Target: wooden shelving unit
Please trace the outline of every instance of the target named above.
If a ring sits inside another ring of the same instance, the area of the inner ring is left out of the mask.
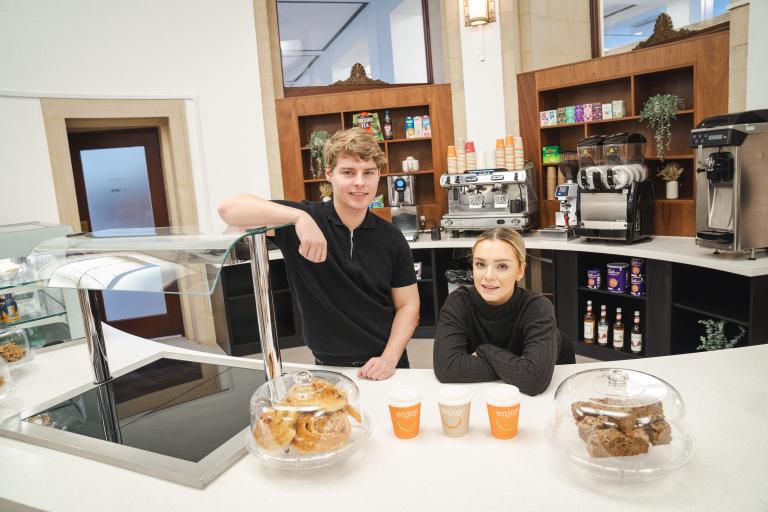
[[[689,236],[695,235],[694,153],[688,146],[690,131],[702,118],[727,112],[728,29],[677,42],[613,56],[526,73],[518,75],[518,92],[520,108],[520,128],[524,141],[526,154],[532,156],[537,169],[540,198],[546,198],[545,166],[541,160],[542,146],[558,145],[564,150],[575,150],[577,140],[593,135],[609,135],[621,132],[641,132],[647,139],[645,156],[652,175],[655,203],[655,234]],[[657,94],[675,94],[683,99],[684,107],[673,120],[671,141],[662,163],[656,154],[651,130],[639,122],[639,114],[648,98]],[[589,103],[608,103],[614,100],[625,100],[626,117],[544,127],[540,126],[539,112],[565,106]],[[685,169],[681,179],[679,200],[665,200],[665,183],[656,176],[661,166],[673,161]],[[541,199],[539,225],[544,227],[554,224],[554,213],[560,208],[557,200]]]
[[[288,98],[276,101],[284,193],[287,200],[320,200],[319,185],[327,180],[312,175],[308,145],[312,131],[325,130],[330,133],[353,126],[352,117],[356,112],[376,112],[382,125],[385,110],[389,110],[393,128],[393,139],[379,142],[388,162],[382,170],[377,194],[383,194],[385,208],[371,210],[390,221],[386,176],[412,174],[415,178],[415,191],[420,214],[436,224],[447,210],[447,196],[439,184],[440,169],[447,169],[446,150],[453,140],[451,98],[450,85],[442,84],[393,88]],[[418,116],[430,116],[432,137],[405,138],[405,117]],[[403,173],[401,163],[409,155],[419,160],[420,171],[411,173]]]

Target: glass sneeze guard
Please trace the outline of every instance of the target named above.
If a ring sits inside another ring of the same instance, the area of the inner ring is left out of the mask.
[[[146,228],[111,230],[75,235],[48,240],[35,247],[20,267],[12,283],[13,286],[26,286],[94,290],[133,291],[188,295],[211,295],[219,276],[222,264],[226,262],[236,243],[247,236],[263,234],[270,230],[285,227],[281,225],[240,230],[221,233],[205,233],[193,228]]]

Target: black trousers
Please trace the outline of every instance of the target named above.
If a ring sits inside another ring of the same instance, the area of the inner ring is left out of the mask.
[[[376,357],[375,355],[365,356],[344,356],[324,354],[317,353],[313,353],[317,365],[330,366],[357,367],[363,367],[371,357]],[[407,355],[407,351],[405,351],[402,356],[397,365],[396,368],[406,369],[410,368],[409,361]]]

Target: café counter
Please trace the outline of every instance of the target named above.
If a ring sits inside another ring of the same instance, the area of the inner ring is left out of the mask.
[[[323,469],[298,472],[272,469],[247,453],[202,491],[58,451],[0,437],[0,510],[17,510],[16,504],[43,510],[79,511],[125,510],[250,511],[266,508],[297,510],[435,511],[456,510],[768,510],[768,494],[763,490],[768,473],[768,447],[764,433],[768,418],[764,375],[768,362],[768,346],[760,345],[714,352],[556,367],[552,382],[544,394],[522,399],[518,437],[504,442],[491,437],[482,393],[489,384],[469,385],[473,396],[469,435],[451,439],[442,433],[435,395],[440,385],[431,370],[398,370],[394,377],[381,383],[357,379],[354,370],[341,370],[359,385],[361,406],[371,419],[372,435],[350,458]],[[648,372],[666,381],[678,390],[686,404],[688,429],[694,440],[694,457],[687,466],[656,481],[623,483],[602,479],[558,457],[545,440],[545,426],[552,412],[555,389],[567,377],[585,369],[619,366]],[[18,383],[13,394],[0,402],[1,420],[92,380],[86,345],[82,343],[39,352],[33,361],[13,373]],[[385,398],[389,388],[399,384],[418,387],[423,395],[420,435],[413,440],[399,440],[393,435]],[[166,346],[104,326],[113,373],[161,353],[200,353]],[[305,366],[285,364],[285,372]],[[223,362],[234,360],[227,356],[211,356]]]

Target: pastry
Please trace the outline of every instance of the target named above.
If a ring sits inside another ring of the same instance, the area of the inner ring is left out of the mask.
[[[269,451],[277,451],[288,446],[292,442],[296,435],[296,421],[298,417],[298,413],[292,410],[269,407],[264,410],[256,424],[253,433],[255,441],[263,448]]]
[[[633,405],[633,401],[616,398],[603,398],[571,403],[571,411],[576,422],[580,438],[585,441],[590,457],[630,456],[646,453],[651,445],[668,444],[672,441],[671,425],[665,420],[661,401],[643,405]]]
[[[292,442],[292,446],[302,453],[314,453],[335,450],[344,446],[348,442],[352,428],[345,411],[338,411],[320,414],[314,413],[304,413],[299,416],[296,426],[296,434]]]
[[[297,406],[317,406],[317,408],[332,412],[340,410],[347,406],[348,401],[345,393],[326,380],[318,378],[314,378],[311,382],[306,384],[302,383],[294,384],[289,390],[287,396],[287,402],[292,405]]]
[[[647,453],[649,446],[648,436],[645,433],[644,429],[638,429],[634,432],[628,435],[617,429],[609,428],[603,429],[594,429],[586,440],[587,449],[591,457],[599,458],[617,456],[629,456]]]

